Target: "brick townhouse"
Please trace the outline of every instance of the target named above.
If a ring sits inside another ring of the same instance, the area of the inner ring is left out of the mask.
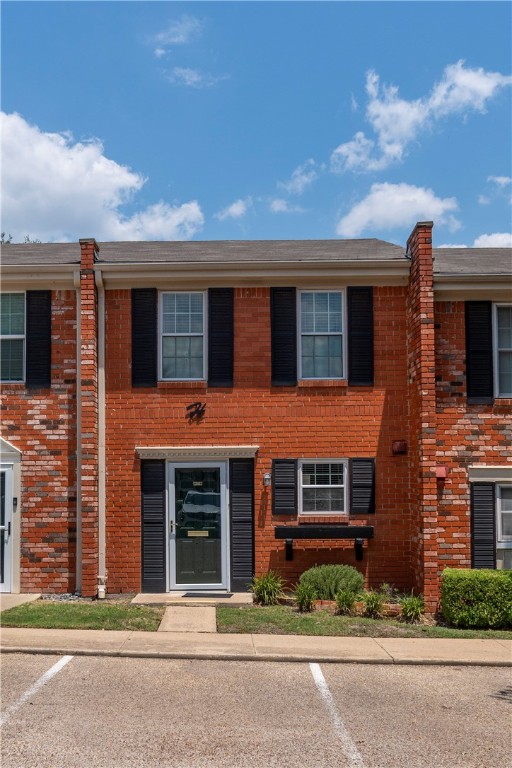
[[[3,251],[1,309],[2,393],[0,577],[3,591],[79,592],[88,596],[130,592],[245,590],[254,573],[275,569],[293,586],[302,571],[317,563],[349,563],[362,571],[370,587],[385,582],[424,593],[430,611],[438,602],[440,573],[445,566],[512,568],[512,306],[510,249],[432,249],[432,222],[419,222],[404,247],[373,239],[322,241],[141,242],[7,245]]]

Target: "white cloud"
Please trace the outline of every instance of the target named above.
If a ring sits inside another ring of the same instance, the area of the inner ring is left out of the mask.
[[[227,79],[227,75],[215,76],[209,73],[203,73],[196,69],[181,67],[174,67],[172,71],[165,76],[170,82],[195,88],[203,88],[210,87],[223,80]]]
[[[141,175],[106,157],[102,143],[97,138],[84,142],[75,142],[69,133],[46,133],[25,121],[21,115],[1,113],[3,170],[2,177],[2,206],[3,226],[19,240],[27,233],[43,241],[67,241],[92,236],[99,240],[164,239],[189,239],[201,228],[205,220],[197,200],[180,205],[170,205],[161,201],[129,216],[122,214],[121,206],[132,200],[147,180]]]
[[[238,219],[246,215],[250,206],[252,205],[252,200],[250,197],[245,199],[238,199],[224,209],[218,212],[215,216],[219,221],[223,221],[229,218]]]
[[[478,203],[481,205],[489,205],[491,201],[490,198],[484,195],[479,195],[478,199]]]
[[[468,246],[464,244],[442,244],[438,246],[435,247],[439,248],[443,248],[447,249],[454,248],[452,249],[459,248],[467,248]]]
[[[472,247],[479,247],[483,248],[488,247],[512,247],[512,233],[493,233],[491,234],[484,234],[475,239]]]
[[[356,237],[368,230],[383,230],[398,227],[412,226],[417,220],[434,219],[439,226],[445,224],[452,230],[459,228],[460,224],[450,213],[458,209],[456,198],[437,198],[432,190],[405,184],[376,183],[371,186],[370,193],[350,210],[338,223],[336,233],[345,237]]]
[[[312,159],[308,159],[294,170],[290,178],[287,182],[278,182],[278,186],[291,194],[295,194],[299,195],[303,193],[306,188],[317,178],[318,174],[315,161]]]
[[[378,75],[373,71],[368,71],[366,79],[366,90],[368,98],[366,116],[375,134],[375,140],[367,138],[363,132],[357,132],[352,140],[339,145],[331,154],[331,170],[338,173],[350,170],[370,171],[383,169],[402,159],[409,144],[416,140],[421,131],[428,129],[445,117],[475,111],[484,112],[488,101],[494,97],[500,89],[512,84],[512,77],[495,72],[488,72],[480,68],[468,68],[462,60],[445,68],[441,80],[434,85],[429,95],[410,101],[400,98],[398,86],[381,85]]]
[[[305,210],[301,207],[296,205],[291,205],[287,200],[280,198],[275,198],[270,201],[269,208],[272,213],[295,213],[302,212]]]
[[[512,182],[512,178],[508,176],[494,176],[492,175],[487,178],[487,180],[497,185],[502,188],[511,184]]]
[[[203,23],[198,18],[187,15],[182,15],[180,19],[174,20],[164,29],[150,38],[150,42],[155,45],[154,54],[158,57],[162,57],[167,51],[172,46],[188,44],[194,39],[199,37],[203,29]]]

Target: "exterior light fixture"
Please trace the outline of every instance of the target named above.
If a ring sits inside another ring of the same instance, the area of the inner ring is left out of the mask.
[[[263,479],[263,484],[265,487],[269,487],[271,484],[271,474],[268,472],[264,474]]]

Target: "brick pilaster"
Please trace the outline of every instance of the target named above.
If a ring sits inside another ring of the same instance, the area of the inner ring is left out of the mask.
[[[80,379],[79,383],[81,396],[81,431],[79,436],[81,451],[81,495],[82,535],[82,595],[87,596],[95,596],[97,592],[98,560],[98,376],[98,315],[97,296],[93,266],[99,249],[94,239],[81,239],[80,243],[81,253],[80,288],[81,299],[79,309],[81,321],[80,344]]]
[[[437,485],[435,473],[436,457],[436,429],[434,316],[432,237],[432,222],[419,222],[411,234],[407,244],[407,252],[411,259],[407,304],[407,354],[409,401],[409,420],[411,441],[410,452],[410,472],[412,532],[412,559],[416,588],[424,594],[427,613],[435,612],[439,596],[439,578],[437,556]]]

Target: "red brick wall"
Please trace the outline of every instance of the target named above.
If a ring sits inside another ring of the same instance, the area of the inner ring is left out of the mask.
[[[439,568],[450,567],[471,567],[470,519],[468,466],[477,464],[498,466],[512,463],[512,427],[510,417],[511,399],[499,399],[492,405],[468,405],[466,400],[465,343],[465,309],[463,300],[435,302],[436,348],[437,432],[436,449],[437,463],[448,467],[447,479],[438,482],[438,524]]]
[[[20,585],[22,592],[69,592],[75,590],[76,494],[76,301],[74,291],[52,291],[52,326],[51,389],[27,390],[23,384],[3,384],[1,397],[2,405],[2,436],[22,452],[21,475],[21,496],[17,512],[21,517],[21,562]]]
[[[405,288],[375,288],[375,386],[371,388],[306,382],[296,387],[272,387],[270,381],[270,292],[268,288],[235,289],[235,364],[233,389],[209,389],[203,384],[160,383],[156,389],[131,389],[131,343],[130,290],[109,290],[106,294],[107,329],[106,370],[107,540],[108,591],[113,592],[140,590],[140,463],[135,454],[135,446],[224,445],[258,444],[255,480],[256,568],[259,573],[275,567],[292,583],[310,565],[323,562],[346,562],[361,568],[372,586],[384,581],[408,588],[412,586],[410,551],[411,523],[408,489],[408,455],[393,456],[391,447],[393,440],[409,439],[407,401],[405,306]],[[375,538],[365,549],[364,562],[355,563],[353,542],[295,542],[293,562],[284,561],[284,542],[275,540],[273,524],[291,521],[272,517],[270,489],[263,488],[263,473],[270,471],[272,458],[292,458],[369,457],[376,456],[377,515],[349,519],[375,525]],[[206,402],[206,414],[202,422],[189,424],[185,406],[196,400]]]

